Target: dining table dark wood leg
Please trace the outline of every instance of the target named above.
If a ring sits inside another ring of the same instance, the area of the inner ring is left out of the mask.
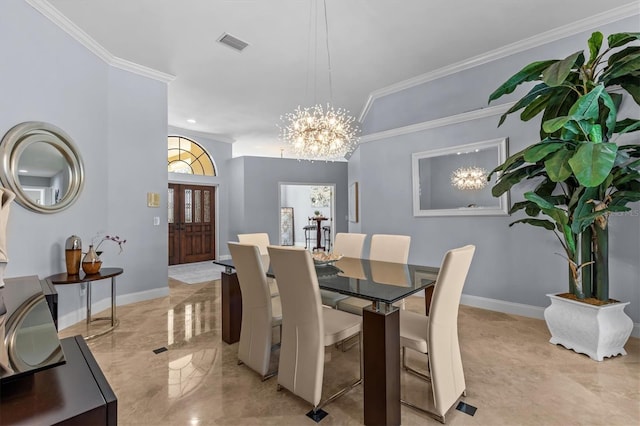
[[[369,426],[374,425],[400,425],[401,421],[400,394],[400,346],[399,323],[399,310],[391,305],[376,309],[369,307],[363,308],[363,329],[364,393],[364,424]]]
[[[236,272],[221,272],[221,291],[222,331],[222,340],[228,344],[232,344],[238,342],[240,338],[241,325],[242,321],[242,300],[240,288]]]

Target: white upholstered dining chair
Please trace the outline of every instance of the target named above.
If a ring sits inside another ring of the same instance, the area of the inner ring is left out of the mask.
[[[281,326],[282,318],[280,298],[271,296],[259,249],[257,245],[228,242],[228,246],[234,263],[242,295],[242,321],[238,351],[238,360],[260,374],[264,380],[275,375],[277,371],[269,371],[272,348],[273,327]]]
[[[337,233],[333,243],[333,253],[341,255],[348,258],[361,258],[366,234],[354,233]],[[321,294],[322,302],[324,305],[336,308],[339,301],[346,299],[349,297],[339,293],[327,290],[320,290]]]
[[[371,240],[369,256],[369,260],[403,264],[407,264],[411,239],[411,236],[401,235],[373,234]],[[355,297],[348,297],[338,302],[338,309],[358,315],[362,315],[362,309],[367,306],[370,306],[373,302]],[[405,303],[402,301],[397,303]]]
[[[404,369],[430,381],[435,411],[427,410],[405,400],[401,403],[427,413],[444,424],[446,414],[459,398],[466,395],[466,387],[458,337],[458,310],[462,291],[476,247],[469,245],[446,252],[436,282],[428,316],[409,311],[400,311],[400,344],[402,348],[402,362]],[[408,367],[405,361],[405,354],[407,348],[427,355],[430,375],[426,376]]]
[[[278,282],[282,304],[282,336],[278,372],[278,390],[285,388],[314,406],[309,416],[317,415],[321,407],[361,383],[361,370],[359,378],[337,393],[321,402],[325,359],[325,348],[352,336],[361,334],[362,322],[361,317],[322,306],[317,277],[311,254],[300,247],[281,247],[269,246],[268,250],[274,272]]]
[[[249,233],[245,234],[238,234],[238,241],[243,244],[250,244],[258,246],[261,256],[268,256],[267,248],[270,244],[269,235],[266,233]],[[270,292],[272,297],[278,296],[278,290],[276,281],[272,278],[266,278],[269,285]],[[268,264],[264,264],[265,270],[269,269],[268,268]]]
[[[266,233],[248,233],[246,234],[238,234],[238,241],[243,244],[252,244],[258,246],[260,251],[260,255],[268,255],[267,248],[270,244],[269,235]]]

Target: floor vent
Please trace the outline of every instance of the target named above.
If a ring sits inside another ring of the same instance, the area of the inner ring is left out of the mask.
[[[161,347],[157,349],[155,349],[152,351],[156,354],[159,354],[163,352],[167,351],[169,350],[165,347]]]

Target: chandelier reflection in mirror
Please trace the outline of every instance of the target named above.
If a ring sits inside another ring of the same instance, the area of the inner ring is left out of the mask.
[[[299,105],[293,112],[284,114],[281,118],[283,124],[280,128],[280,138],[287,143],[294,156],[299,159],[320,160],[335,160],[342,159],[354,150],[357,144],[358,127],[354,118],[350,116],[347,110],[340,108],[335,108],[329,103],[324,106],[317,102],[314,106],[304,108]],[[331,61],[329,47],[329,40],[326,1],[323,1],[323,10],[326,39],[327,59],[329,80],[329,97],[332,101]],[[315,45],[317,58],[318,25],[316,24]],[[315,0],[312,4],[317,9]]]
[[[462,190],[479,190],[484,188],[487,184],[487,173],[485,169],[474,166],[462,167],[455,170],[451,176],[451,184],[456,188]]]

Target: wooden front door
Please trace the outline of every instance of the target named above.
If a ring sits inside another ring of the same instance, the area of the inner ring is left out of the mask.
[[[215,187],[180,184],[169,184],[168,193],[168,227],[169,239],[168,243],[169,265],[204,261],[215,259]]]

